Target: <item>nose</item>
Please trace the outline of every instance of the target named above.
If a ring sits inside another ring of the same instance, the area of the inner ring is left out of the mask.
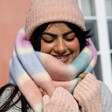
[[[67,48],[66,44],[62,38],[58,39],[54,50],[55,52],[56,53],[61,55],[65,53],[66,53],[67,49]]]

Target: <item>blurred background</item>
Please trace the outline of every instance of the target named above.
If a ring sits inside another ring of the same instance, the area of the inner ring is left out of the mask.
[[[77,0],[78,3],[80,8],[82,11],[84,16],[86,27],[87,29],[91,29],[91,33],[95,35],[92,37],[92,41],[93,41],[96,47],[98,56],[98,60],[97,64],[95,68],[95,72],[98,79],[101,80],[107,84],[107,85],[110,89],[112,92],[112,0]],[[7,83],[8,79],[9,71],[9,60],[12,52],[12,48],[15,37],[17,32],[21,27],[25,25],[26,14],[27,14],[29,6],[31,2],[31,0],[21,0],[0,0],[0,52],[0,86],[2,86]]]
[[[27,14],[31,1],[32,0],[0,0],[0,86],[1,86],[7,83],[9,74],[9,60],[12,53],[12,49],[15,38],[17,32],[21,27],[25,25],[26,14]]]

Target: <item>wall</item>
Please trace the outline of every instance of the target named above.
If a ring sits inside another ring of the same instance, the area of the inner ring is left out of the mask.
[[[12,48],[15,37],[17,32],[21,27],[25,25],[26,14],[27,14],[29,6],[31,2],[31,0],[24,0],[24,3],[23,0],[0,0],[0,86],[1,86],[7,83],[9,74],[9,60],[12,52]]]

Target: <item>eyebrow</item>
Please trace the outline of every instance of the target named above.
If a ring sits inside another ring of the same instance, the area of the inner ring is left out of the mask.
[[[71,33],[73,33],[73,31],[69,31],[63,34],[63,36],[65,36]]]
[[[57,37],[57,35],[47,32],[43,32],[45,33],[42,33],[42,35],[49,35],[53,37]]]
[[[53,37],[58,37],[56,36],[58,35],[54,34],[48,32],[45,32],[41,34],[44,35],[49,35]],[[65,36],[71,33],[73,33],[73,31],[69,31],[63,34],[63,36]]]

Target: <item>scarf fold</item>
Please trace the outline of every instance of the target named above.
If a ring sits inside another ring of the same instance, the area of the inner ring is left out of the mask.
[[[25,38],[25,27],[21,28],[17,34],[15,42],[13,48],[13,52],[12,56],[10,60],[9,67],[10,68],[9,83],[11,83],[17,85],[22,93],[25,97],[35,112],[43,112],[42,103],[42,96],[39,87],[40,87],[47,92],[47,94],[51,97],[56,87],[63,87],[72,93],[80,78],[77,78],[77,76],[81,73],[87,73],[92,72],[93,69],[96,63],[97,57],[96,50],[91,40],[88,40],[89,44],[89,45],[84,48],[72,63],[68,64],[63,63],[54,57],[48,54],[40,52],[34,51],[32,44],[27,40]]]

